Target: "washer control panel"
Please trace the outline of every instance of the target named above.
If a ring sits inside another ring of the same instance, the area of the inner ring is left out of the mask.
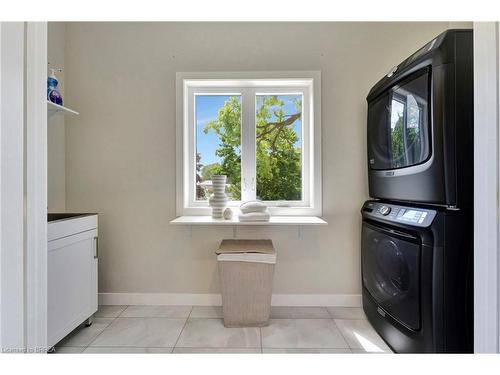
[[[383,219],[388,221],[421,227],[427,227],[431,225],[437,213],[435,210],[420,208],[416,208],[372,201],[367,201],[362,208],[363,213],[367,216],[376,219]]]

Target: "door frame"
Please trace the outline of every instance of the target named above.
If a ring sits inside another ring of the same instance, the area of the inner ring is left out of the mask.
[[[24,201],[23,193],[24,175],[24,96],[24,24],[20,22],[1,22],[0,27],[0,228],[0,346],[1,352],[19,352],[25,349],[24,329],[24,231]]]
[[[0,31],[0,207],[0,352],[44,352],[48,351],[46,330],[47,322],[47,182],[47,114],[46,91],[47,53],[47,25],[43,22],[0,22]]]
[[[500,164],[499,157],[500,153],[499,128],[500,99],[499,94],[500,83],[499,64],[500,43],[499,22],[476,22],[474,26],[474,181],[474,352],[479,353],[496,353],[500,352],[499,342],[500,338],[500,288],[499,284],[500,278],[500,223],[499,214],[500,200],[498,194],[500,187]]]
[[[25,112],[26,116],[25,127],[26,131],[25,140],[25,197],[26,212],[25,223],[26,273],[26,346],[28,351],[35,352],[47,352],[47,346],[47,179],[47,105],[46,101],[47,89],[47,22],[26,22],[25,69],[26,78],[25,83]]]

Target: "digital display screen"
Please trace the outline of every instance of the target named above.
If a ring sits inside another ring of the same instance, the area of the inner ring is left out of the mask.
[[[422,213],[421,211],[411,210],[407,210],[403,215],[398,218],[401,220],[415,222],[417,222],[420,218]]]

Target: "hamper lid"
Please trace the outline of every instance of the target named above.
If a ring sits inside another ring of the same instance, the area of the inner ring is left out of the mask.
[[[251,253],[272,254],[276,252],[273,246],[272,240],[266,239],[255,240],[251,239],[223,239],[216,253],[216,254],[247,253]]]

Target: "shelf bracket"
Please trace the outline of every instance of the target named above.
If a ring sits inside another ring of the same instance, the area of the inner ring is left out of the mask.
[[[191,240],[192,236],[192,227],[194,226],[190,225],[187,227],[189,227],[188,232],[188,236]]]
[[[237,226],[233,225],[233,239],[236,239],[237,237]]]
[[[301,239],[302,235],[302,232],[301,225],[298,225],[297,228],[297,234],[299,239]]]

